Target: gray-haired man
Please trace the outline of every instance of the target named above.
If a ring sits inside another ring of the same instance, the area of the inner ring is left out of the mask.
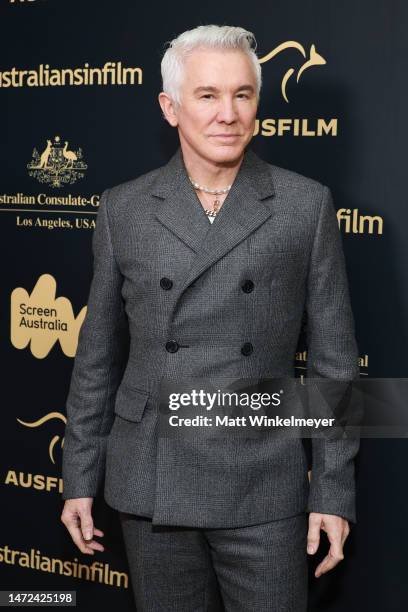
[[[158,436],[158,391],[161,379],[183,378],[293,376],[293,361],[304,310],[308,317],[308,368],[310,376],[346,380],[358,377],[358,355],[348,291],[344,257],[330,190],[319,182],[261,160],[248,146],[253,136],[261,83],[260,66],[253,48],[254,36],[241,28],[209,25],[183,33],[169,45],[162,62],[163,89],[158,98],[165,120],[178,129],[180,148],[165,166],[103,192],[94,237],[94,273],[86,316],[80,334],[68,400],[63,469],[65,506],[61,518],[81,551],[91,554],[104,548],[94,537],[104,535],[93,523],[90,507],[103,481],[106,501],[120,513],[137,610],[195,611],[213,609],[220,593],[225,611],[306,611],[307,597],[307,554],[317,551],[321,528],[328,534],[331,549],[315,571],[318,577],[341,561],[350,521],[355,523],[354,458],[358,450],[358,440],[313,440],[312,478],[309,485],[307,459],[301,439],[267,439],[179,440]]]

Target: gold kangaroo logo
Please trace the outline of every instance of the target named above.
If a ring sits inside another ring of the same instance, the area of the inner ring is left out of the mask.
[[[53,141],[47,138],[47,147],[40,153],[35,149],[33,150],[32,159],[27,165],[29,172],[29,176],[36,178],[39,182],[48,184],[54,187],[60,187],[67,184],[73,184],[79,179],[84,177],[84,173],[87,168],[87,164],[83,161],[83,157],[81,148],[75,150],[68,150],[68,141],[64,140],[64,146],[62,146],[61,136],[56,135]]]
[[[51,151],[52,143],[50,140],[47,140],[47,146],[45,150],[41,153],[40,160],[39,164],[37,165],[32,166],[33,168],[38,169],[47,168],[48,166],[48,162]]]
[[[26,422],[18,418],[15,419],[21,424],[27,427],[32,428],[36,428],[51,420],[55,419],[60,420],[66,425],[67,419],[62,413],[54,411],[49,413],[36,421],[32,422]],[[61,438],[61,449],[63,448],[64,442],[64,438],[57,435],[53,436],[49,445],[49,457],[53,464],[55,464],[54,451],[55,446]]]
[[[295,41],[288,41],[279,45],[263,57],[258,59],[259,63],[265,63],[287,49],[295,49],[299,51],[306,60],[306,52],[303,46],[299,43]],[[296,81],[298,83],[301,76],[305,70],[313,66],[324,65],[328,62],[317,52],[314,44],[312,44],[309,53],[309,58],[303,64],[298,71]],[[287,84],[290,78],[295,72],[294,68],[289,68],[282,79],[281,92],[284,99],[288,104],[289,101],[286,92]]]

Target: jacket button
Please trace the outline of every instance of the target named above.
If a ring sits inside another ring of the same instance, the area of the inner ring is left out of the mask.
[[[168,290],[172,288],[173,284],[172,280],[166,277],[164,277],[160,279],[160,285],[163,289]]]
[[[252,280],[245,280],[242,284],[241,286],[242,290],[246,293],[248,293],[252,292],[254,288],[254,284]]]
[[[245,343],[244,343],[241,348],[241,353],[246,356],[250,355],[253,351],[253,345],[249,342]]]
[[[174,340],[171,340],[166,343],[165,347],[168,352],[173,353],[177,352],[179,348],[179,346],[178,342]]]

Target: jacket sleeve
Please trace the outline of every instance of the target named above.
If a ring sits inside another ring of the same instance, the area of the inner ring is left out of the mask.
[[[313,378],[326,378],[334,380],[351,381],[359,379],[358,347],[356,342],[354,321],[350,300],[344,253],[331,191],[328,187],[323,186],[322,200],[312,250],[307,285],[306,309],[307,315],[307,376]],[[312,468],[307,511],[332,514],[344,517],[352,523],[356,523],[355,485],[355,470],[354,459],[359,449],[360,441],[358,437],[330,439],[326,436],[312,438]]]
[[[113,410],[115,397],[127,360],[129,349],[129,330],[121,292],[123,278],[114,257],[108,217],[109,190],[105,190],[101,196],[97,218],[92,240],[93,262],[93,275],[88,298],[86,315],[79,332],[78,345],[73,367],[66,407],[67,417],[63,450],[62,470],[63,482],[63,499],[83,497],[95,497],[102,486],[105,469],[106,441],[113,422]]]

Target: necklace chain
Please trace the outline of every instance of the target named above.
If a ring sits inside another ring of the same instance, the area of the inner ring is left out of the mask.
[[[211,189],[196,182],[189,176],[189,180],[196,190],[198,190],[214,195],[218,195],[228,193],[232,185],[228,185],[226,188],[220,189]],[[218,208],[220,204],[220,199],[216,198],[213,203],[213,209],[204,209],[205,213],[208,217],[215,217],[219,211]]]
[[[196,182],[189,176],[189,179],[193,186],[198,190],[204,191],[204,192],[216,195],[226,193],[230,190],[232,185],[228,185],[226,188],[220,189],[211,189]]]

